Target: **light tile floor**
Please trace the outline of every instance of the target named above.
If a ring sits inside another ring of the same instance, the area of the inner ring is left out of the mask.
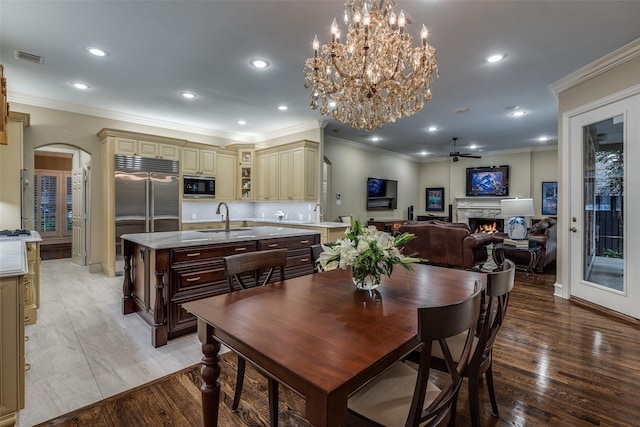
[[[195,333],[171,340],[166,346],[155,348],[151,345],[151,327],[136,314],[121,315],[122,277],[107,277],[101,273],[89,274],[87,268],[74,264],[68,259],[42,261],[40,274],[41,300],[37,323],[24,328],[29,340],[25,344],[26,361],[31,367],[26,373],[25,393],[26,397],[25,408],[19,412],[18,427],[28,427],[145,383],[199,362],[202,357],[200,344]]]

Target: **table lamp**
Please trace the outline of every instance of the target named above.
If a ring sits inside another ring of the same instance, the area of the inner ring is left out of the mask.
[[[501,216],[509,219],[507,223],[507,231],[510,238],[514,240],[522,240],[526,238],[527,234],[527,226],[524,216],[534,216],[533,199],[529,198],[515,199],[505,199],[501,200]]]

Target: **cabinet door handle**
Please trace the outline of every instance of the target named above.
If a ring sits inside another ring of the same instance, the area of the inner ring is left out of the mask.
[[[239,247],[234,249],[236,250],[234,251],[239,252],[248,250],[245,248],[247,247]]]
[[[273,248],[278,247],[278,244],[276,243],[272,244],[269,244],[268,247]]]
[[[309,240],[303,240],[299,243],[304,244],[310,243],[309,242]]]
[[[309,260],[309,258],[303,258],[299,260],[302,262],[308,262]]]
[[[186,279],[187,282],[195,282],[200,280],[200,276]]]
[[[189,257],[193,257],[198,256],[200,255],[199,251],[198,253],[190,253],[185,256]]]

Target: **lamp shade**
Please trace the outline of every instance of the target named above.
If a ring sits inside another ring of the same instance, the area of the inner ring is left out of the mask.
[[[501,216],[508,218],[516,216],[522,217],[529,216],[534,216],[534,212],[533,199],[529,198],[525,198],[521,199],[505,199],[501,200]]]
[[[530,198],[526,199],[505,199],[501,200],[501,216],[508,218],[507,229],[509,237],[514,240],[521,240],[526,238],[527,232],[526,222],[524,218],[526,216],[534,216],[533,200]]]

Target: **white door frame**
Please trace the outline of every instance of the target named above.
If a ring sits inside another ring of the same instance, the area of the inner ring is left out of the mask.
[[[555,295],[568,299],[571,295],[571,271],[569,264],[572,257],[570,244],[571,210],[570,212],[571,200],[570,182],[571,174],[570,162],[571,156],[571,138],[570,125],[573,118],[585,113],[640,94],[640,85],[637,85],[566,112],[562,114],[561,125],[562,139],[565,143],[559,147],[561,163],[560,172],[560,188],[558,212],[559,219],[558,240],[558,256],[557,263],[562,265],[555,287]],[[628,277],[627,280],[639,280],[640,277]],[[627,198],[632,197],[628,193]]]

